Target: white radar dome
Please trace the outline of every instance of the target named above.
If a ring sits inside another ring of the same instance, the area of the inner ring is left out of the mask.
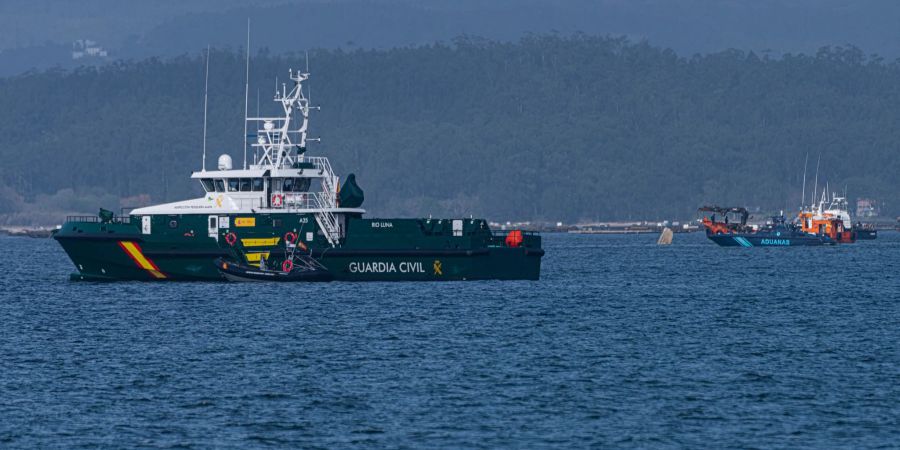
[[[268,131],[272,131],[274,129],[274,125],[272,121],[265,121],[264,124],[264,130]]]
[[[232,159],[228,154],[224,154],[218,157],[218,170],[232,170]]]

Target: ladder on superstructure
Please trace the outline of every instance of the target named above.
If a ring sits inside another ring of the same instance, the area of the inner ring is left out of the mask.
[[[279,91],[276,83],[275,100],[283,106],[284,117],[246,117],[246,122],[263,122],[263,127],[257,131],[257,142],[251,145],[263,151],[255,163],[276,168],[288,167],[308,159],[320,170],[323,191],[314,195],[316,206],[315,218],[327,241],[333,247],[339,244],[341,233],[340,224],[333,209],[337,207],[337,179],[327,158],[323,157],[306,158],[304,154],[307,142],[318,142],[318,138],[308,138],[309,112],[320,107],[311,106],[309,98],[305,95],[302,85],[309,77],[308,67],[306,72],[289,71],[289,77],[295,84],[289,91],[284,83]],[[292,114],[295,109],[301,113],[301,122],[296,130],[290,130]],[[295,144],[292,135],[298,140]]]
[[[317,205],[317,209],[315,215],[318,225],[322,229],[327,240],[333,247],[338,244],[341,234],[340,225],[337,218],[332,209],[338,207],[337,196],[337,179],[327,158],[326,157],[315,158],[314,163],[322,173],[322,192],[315,196]]]

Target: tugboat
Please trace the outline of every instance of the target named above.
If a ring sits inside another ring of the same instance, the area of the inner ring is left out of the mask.
[[[292,88],[282,85],[273,98],[285,113],[279,117],[246,117],[247,128],[258,130],[252,137],[252,162],[248,165],[246,140],[243,165],[236,169],[229,154],[218,157],[217,170],[207,170],[205,147],[202,168],[190,176],[205,190],[200,198],[134,209],[121,217],[103,209],[97,217],[69,217],[53,234],[78,269],[70,278],[80,280],[206,280],[275,278],[272,273],[282,267],[280,279],[290,280],[296,261],[294,247],[302,247],[303,260],[319,280],[323,269],[335,280],[347,281],[539,280],[542,255],[541,237],[532,231],[492,232],[486,220],[473,218],[430,218],[390,219],[364,218],[364,193],[351,173],[342,183],[326,157],[307,155],[307,144],[318,140],[307,136],[311,106],[302,86],[310,73],[289,71]],[[274,269],[256,270],[262,261]],[[308,281],[311,276],[298,276],[294,279]]]
[[[876,230],[863,227],[860,222],[855,227],[850,216],[846,198],[833,193],[830,200],[826,197],[827,187],[825,188],[818,204],[802,208],[797,218],[797,222],[804,232],[816,234],[827,234],[840,243],[852,243],[859,239],[874,239],[878,236]]]
[[[753,226],[747,224],[749,213],[744,207],[729,207],[705,206],[698,209],[703,216],[701,221],[706,229],[707,238],[721,246],[758,247],[815,246],[838,243],[827,234],[817,234],[805,232],[793,224],[787,222],[783,215],[772,217],[764,226]]]

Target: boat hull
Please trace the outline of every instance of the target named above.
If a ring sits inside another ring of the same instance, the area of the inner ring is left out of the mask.
[[[326,267],[336,281],[454,281],[477,280],[539,280],[542,250],[494,248],[468,253],[421,252],[402,254],[389,250],[359,254],[351,252],[330,254],[325,250],[325,255],[316,259]],[[62,241],[62,246],[80,271],[70,278],[77,280],[98,281],[135,280],[140,281],[219,281],[224,278],[216,268],[214,262],[223,255],[213,249],[205,254],[189,257],[150,251],[146,258],[158,269],[145,269],[128,257],[116,243]],[[142,251],[153,247],[143,246]]]
[[[752,234],[715,234],[707,236],[710,240],[723,247],[785,247],[808,246],[819,246],[833,243],[828,239],[821,236],[806,235],[802,236],[776,236]]]
[[[214,260],[227,254],[216,247],[180,251],[162,250],[155,245],[130,237],[122,239],[111,238],[101,239],[56,238],[79,272],[72,274],[71,279],[87,281],[109,281],[126,280],[157,281],[178,280],[185,281],[222,280],[213,263]]]
[[[523,248],[502,248],[499,247],[468,251],[375,251],[362,253],[352,252],[328,254],[318,260],[332,272],[337,280],[354,281],[423,281],[508,280],[538,280],[540,276],[540,264],[543,250],[531,250]]]
[[[857,240],[873,240],[877,239],[878,232],[874,229],[855,229],[854,231]]]
[[[539,236],[528,236],[525,243],[515,246],[505,245],[487,230],[485,236],[474,233],[482,227],[475,221],[462,233],[444,232],[436,226],[427,227],[429,219],[399,219],[372,221],[360,219],[348,224],[348,237],[341,247],[330,247],[314,229],[306,234],[305,229],[294,232],[311,239],[305,251],[322,264],[336,281],[446,281],[469,280],[539,280],[542,255]],[[200,216],[196,224],[193,217],[161,218],[164,232],[141,233],[141,229],[128,223],[67,223],[53,235],[79,270],[70,279],[97,281],[135,280],[146,281],[223,281],[223,276],[214,263],[217,259],[224,258],[250,265],[263,254],[272,264],[279,264],[285,250],[281,236],[292,233],[289,222],[309,224],[314,222],[304,217],[289,217],[285,215],[277,219],[282,228],[262,228],[261,224],[272,222],[260,216],[255,229],[223,229],[211,235],[197,233],[197,229],[204,226],[205,218]],[[230,245],[226,236],[233,232],[240,237]],[[176,222],[177,229],[170,231],[166,222]]]

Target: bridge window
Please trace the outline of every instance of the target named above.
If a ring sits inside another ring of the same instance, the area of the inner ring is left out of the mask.
[[[251,191],[251,183],[249,178],[241,178],[240,181],[240,191],[243,192],[247,192]]]
[[[294,178],[293,191],[296,192],[308,192],[311,182],[311,178]]]
[[[228,179],[228,191],[231,192],[238,192],[239,190],[239,179],[235,178],[232,178]]]
[[[252,181],[252,191],[263,191],[264,189],[264,183],[262,178],[253,178]]]
[[[286,192],[293,192],[294,190],[294,179],[292,178],[285,178],[284,180],[283,187],[283,191]]]
[[[208,192],[214,192],[215,190],[214,183],[213,185],[213,180],[208,178],[205,178],[200,180],[202,184],[205,191]]]
[[[281,178],[272,178],[270,182],[272,187],[272,191],[282,191],[283,185],[283,179]]]
[[[225,188],[224,181],[221,179],[216,179],[214,180],[215,188],[215,192],[225,192]]]

